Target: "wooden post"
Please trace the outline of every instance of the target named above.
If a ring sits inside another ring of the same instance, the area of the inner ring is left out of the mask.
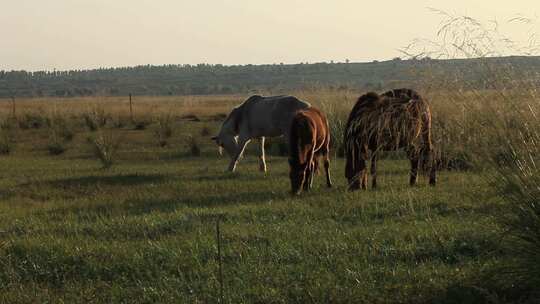
[[[220,303],[224,303],[224,297],[223,288],[224,290],[223,276],[222,263],[221,246],[220,223],[220,217],[219,215],[216,219],[216,229],[217,249],[218,268],[219,268],[218,278],[220,285]]]
[[[133,94],[129,93],[129,97],[130,113],[130,118],[132,123],[134,122],[133,115],[132,99],[132,95]]]

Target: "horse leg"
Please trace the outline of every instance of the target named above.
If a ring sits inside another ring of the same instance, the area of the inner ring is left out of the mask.
[[[436,170],[435,165],[431,164],[430,175],[429,179],[429,183],[431,186],[435,186],[437,181],[436,174]]]
[[[364,190],[368,189],[367,188],[368,179],[367,166],[366,167],[365,162],[364,160],[362,161],[364,164],[364,170],[363,168],[360,172],[361,180],[361,188]]]
[[[319,155],[314,155],[313,161],[312,164],[312,168],[311,170],[309,188],[311,189],[313,185],[313,181],[315,174],[319,174],[318,173]]]
[[[249,138],[240,138],[239,141],[238,149],[235,155],[232,159],[228,169],[230,172],[234,172],[236,169],[236,167],[246,147],[250,140]]]
[[[361,187],[363,190],[367,190],[368,176],[366,160],[368,159],[368,155],[369,149],[367,145],[363,145],[361,151],[360,164],[359,168],[362,170],[360,171],[361,177]]]
[[[409,157],[410,159],[411,166],[410,177],[410,185],[413,186],[415,185],[417,181],[417,177],[419,164],[419,157],[417,152],[411,152]]]
[[[371,171],[370,171],[372,179],[372,187],[373,189],[377,188],[377,157],[375,153],[373,154],[371,161]]]
[[[311,189],[313,176],[313,166],[312,162],[310,165],[308,162],[308,165],[306,167],[305,179],[303,185],[303,187],[304,191],[308,191]]]
[[[260,140],[260,147],[259,166],[259,170],[263,172],[266,172],[267,170],[265,159],[265,150],[264,152],[265,137],[261,137]]]
[[[312,187],[313,179],[315,167],[315,163],[318,161],[317,156],[313,151],[310,151],[307,158],[306,175],[304,183],[304,190],[309,191]]]
[[[327,187],[330,188],[332,187],[332,183],[329,170],[330,164],[328,147],[327,147],[321,151],[324,161],[324,166],[326,178]],[[317,163],[318,165],[318,161],[317,159]]]
[[[330,161],[328,155],[325,155],[324,161],[324,165],[326,177],[327,187],[330,188],[332,187],[332,182],[331,180],[329,166],[330,168]]]
[[[314,159],[314,167],[313,172],[314,170],[314,174],[319,175],[319,162],[318,157]]]
[[[427,149],[425,153],[424,154],[424,159],[427,160],[427,169],[429,173],[429,184],[433,186],[436,185],[436,173],[435,156],[433,150],[434,149]]]

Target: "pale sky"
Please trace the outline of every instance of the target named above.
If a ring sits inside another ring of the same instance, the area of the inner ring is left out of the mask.
[[[380,1],[342,0],[152,0],[0,0],[0,70],[58,70],[141,65],[213,63],[234,64],[294,63],[350,60],[354,62],[390,59],[401,55],[397,50],[416,38],[431,38],[435,36],[441,18],[426,8],[432,7],[454,14],[464,14],[483,21],[494,20],[504,23],[511,18],[522,15],[536,20],[540,14],[540,0],[460,0],[446,1],[408,0]],[[511,38],[523,36],[525,29],[510,26],[505,33]]]

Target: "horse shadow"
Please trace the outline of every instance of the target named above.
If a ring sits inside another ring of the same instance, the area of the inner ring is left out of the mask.
[[[74,199],[82,195],[86,195],[93,192],[96,188],[105,186],[109,188],[135,186],[152,183],[157,183],[165,180],[166,176],[155,174],[122,174],[118,175],[109,175],[105,176],[95,175],[47,180],[37,180],[21,183],[14,186],[9,189],[0,190],[0,199],[5,200],[19,195],[41,200],[50,200],[49,191],[43,189],[56,189],[55,196],[66,199]]]
[[[74,214],[82,219],[91,220],[94,218],[113,217],[117,215],[138,216],[156,212],[161,213],[173,213],[177,210],[184,207],[195,208],[215,208],[239,205],[246,205],[268,203],[274,201],[280,201],[290,196],[287,192],[279,193],[264,191],[252,191],[248,192],[234,193],[215,195],[207,195],[203,197],[198,196],[192,197],[166,198],[134,199],[128,199],[124,201],[112,204],[110,203],[104,203],[80,206],[72,206],[54,209],[46,212],[46,216],[63,218],[66,214]]]

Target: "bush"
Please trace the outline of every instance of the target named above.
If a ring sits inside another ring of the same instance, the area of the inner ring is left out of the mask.
[[[101,128],[105,126],[107,122],[109,117],[105,113],[104,109],[97,107],[93,109],[84,114],[83,115],[84,121],[86,125],[90,131],[96,131],[100,128]]]
[[[7,130],[0,130],[0,153],[1,155],[5,155],[10,154],[13,150],[13,141],[12,137],[8,132]]]
[[[24,116],[18,119],[19,127],[19,128],[24,129],[37,129],[41,128],[47,124],[47,120],[44,116],[37,114],[25,114]]]
[[[94,154],[101,162],[104,168],[109,168],[115,163],[116,155],[120,145],[120,140],[113,135],[111,131],[108,132],[102,131],[94,138],[90,138],[90,142],[91,142],[93,146]]]
[[[15,121],[11,119],[4,119],[0,124],[0,155],[7,155],[12,153],[14,144]]]
[[[65,118],[61,116],[57,115],[48,119],[48,123],[47,124],[51,133],[52,131],[57,139],[61,139],[66,142],[69,142],[73,140],[75,134],[71,126]]]
[[[47,122],[48,128],[49,142],[47,146],[48,151],[52,155],[58,155],[64,153],[66,150],[65,143],[72,141],[74,137],[74,133],[67,121],[64,117],[58,115],[54,115],[48,118]]]

